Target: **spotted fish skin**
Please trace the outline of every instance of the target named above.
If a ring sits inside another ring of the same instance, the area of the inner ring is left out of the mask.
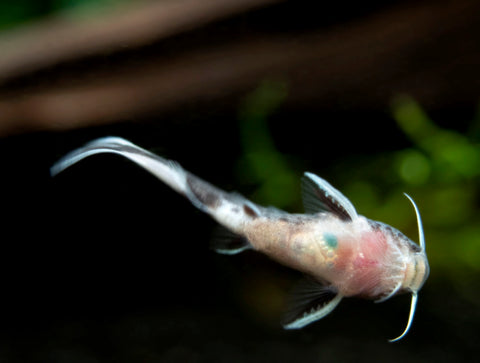
[[[217,248],[218,253],[235,254],[250,248],[263,253],[279,263],[300,271],[309,277],[308,291],[300,289],[293,308],[284,325],[288,329],[301,328],[329,314],[338,304],[342,298],[354,296],[381,301],[385,300],[398,293],[412,292],[412,306],[407,328],[400,338],[408,331],[415,309],[417,294],[430,273],[424,245],[423,228],[420,234],[421,246],[417,245],[396,229],[384,223],[370,220],[358,214],[350,201],[341,193],[323,179],[312,173],[305,173],[302,182],[302,191],[306,214],[291,214],[271,207],[267,208],[257,205],[238,194],[225,192],[183,169],[179,164],[156,155],[124,139],[116,137],[106,137],[91,142],[60,159],[51,169],[51,174],[55,175],[86,157],[101,153],[114,153],[129,159],[150,172],[174,190],[189,199],[193,205],[209,215],[229,231],[235,243],[229,244],[228,239],[223,239],[222,246]],[[412,199],[407,196],[415,207],[420,231],[421,221],[417,208]]]

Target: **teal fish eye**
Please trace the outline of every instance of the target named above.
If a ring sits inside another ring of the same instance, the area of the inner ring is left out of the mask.
[[[333,249],[337,248],[338,244],[338,241],[335,235],[331,233],[324,233],[323,237],[328,247],[329,247]]]

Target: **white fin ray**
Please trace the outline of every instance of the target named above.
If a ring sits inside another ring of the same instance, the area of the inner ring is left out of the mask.
[[[301,317],[288,324],[284,325],[284,329],[290,330],[295,329],[300,329],[316,321],[321,319],[333,311],[340,302],[342,298],[338,293],[334,298],[317,310],[313,309],[309,312],[305,312],[305,314]]]
[[[307,213],[315,214],[324,211],[332,213],[344,220],[352,220],[358,217],[358,215],[353,205],[341,192],[336,189],[325,180],[314,174],[306,171],[302,180],[302,193],[304,206]]]
[[[343,296],[337,292],[335,288],[331,286],[324,286],[311,278],[308,277],[301,280],[299,284],[294,288],[289,304],[289,309],[286,315],[285,322],[283,325],[284,329],[300,329],[307,325],[312,323],[324,317],[334,310],[341,300]]]

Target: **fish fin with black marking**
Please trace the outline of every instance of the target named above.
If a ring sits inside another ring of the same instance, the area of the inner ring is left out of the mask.
[[[336,189],[325,180],[312,173],[306,172],[302,179],[302,194],[304,206],[307,213],[313,214],[321,212],[328,212],[334,214],[344,221],[349,221],[358,217],[357,213],[353,205],[341,192]]]
[[[326,286],[319,283],[310,278],[305,278],[296,286],[292,292],[292,296],[289,303],[289,307],[282,326],[286,329],[300,329],[309,324],[321,319],[334,310],[341,300],[343,296],[339,294],[333,286]]]

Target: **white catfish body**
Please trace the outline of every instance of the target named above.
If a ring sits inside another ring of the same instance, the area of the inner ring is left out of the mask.
[[[50,171],[54,175],[86,157],[99,153],[116,153],[133,161],[152,173],[173,189],[188,198],[195,206],[209,215],[232,233],[217,246],[217,253],[234,254],[247,249],[254,249],[285,265],[298,270],[310,277],[309,287],[297,290],[297,300],[284,327],[288,329],[300,328],[329,314],[343,297],[356,296],[377,300],[384,300],[400,292],[412,292],[412,306],[408,325],[401,337],[408,331],[412,320],[418,291],[428,277],[429,269],[424,247],[423,233],[420,233],[421,248],[391,226],[359,216],[350,201],[327,182],[314,174],[306,173],[302,181],[302,190],[307,214],[291,214],[272,208],[264,208],[235,193],[224,192],[181,168],[178,163],[166,160],[141,148],[122,138],[106,137],[91,142],[68,154],[54,165]],[[420,217],[414,204],[419,222],[419,230],[422,231]]]
[[[411,261],[402,252],[374,222],[360,216],[353,221],[345,222],[330,213],[319,213],[310,217],[296,216],[275,218],[261,216],[245,225],[244,234],[254,249],[264,253],[280,263],[300,271],[326,286],[332,286],[342,297],[357,296],[376,300],[380,300],[392,295],[401,289],[405,281],[404,267]]]

